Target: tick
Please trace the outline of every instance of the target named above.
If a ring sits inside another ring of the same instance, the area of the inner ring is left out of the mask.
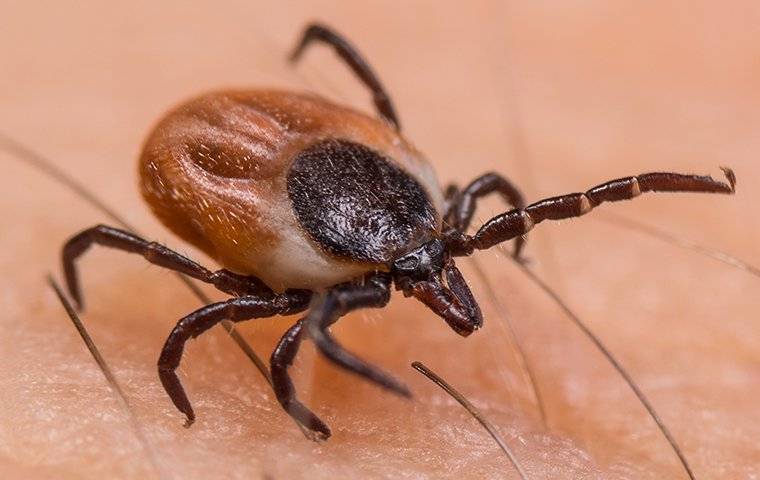
[[[724,167],[727,184],[705,176],[652,173],[612,180],[583,192],[549,198],[527,205],[517,187],[496,172],[480,176],[461,189],[454,185],[441,190],[433,168],[403,135],[392,101],[370,66],[347,40],[323,25],[309,25],[290,59],[297,60],[308,46],[317,41],[331,45],[371,92],[380,118],[375,118],[312,94],[266,89],[216,92],[199,96],[168,113],[150,134],[138,163],[142,194],[156,216],[175,234],[202,250],[225,268],[213,271],[164,246],[119,229],[101,225],[83,231],[67,241],[61,254],[68,291],[80,309],[83,305],[75,262],[93,243],[138,254],[153,263],[207,283],[232,296],[229,300],[207,305],[181,319],[169,335],[158,361],[158,375],[173,404],[187,417],[186,426],[195,420],[194,412],[176,373],[185,343],[225,319],[235,322],[307,311],[283,336],[271,356],[270,365],[274,391],[281,406],[299,423],[323,439],[330,436],[330,428],[298,400],[288,371],[304,338],[310,338],[322,354],[337,365],[402,396],[411,396],[406,386],[346,350],[330,335],[329,327],[349,312],[364,308],[380,308],[389,303],[392,287],[422,302],[463,337],[482,327],[483,319],[477,302],[454,260],[514,239],[514,257],[519,257],[526,235],[538,222],[582,216],[603,202],[625,201],[650,191],[677,192],[734,193],[735,175]],[[473,235],[468,232],[479,198],[498,193],[512,209],[487,220]]]

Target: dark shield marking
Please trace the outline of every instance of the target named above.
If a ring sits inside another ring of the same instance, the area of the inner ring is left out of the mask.
[[[330,139],[321,141],[309,147],[297,155],[288,174],[287,189],[299,222],[312,239],[328,252],[336,256],[375,263],[390,263],[399,254],[417,246],[430,237],[436,226],[436,215],[434,207],[421,185],[408,174],[377,152],[365,146],[343,140]]]

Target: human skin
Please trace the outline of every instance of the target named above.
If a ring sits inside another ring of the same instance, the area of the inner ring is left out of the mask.
[[[313,48],[295,70],[284,60],[304,24],[318,18],[346,34],[368,58],[395,99],[406,136],[432,160],[443,182],[463,182],[494,169],[519,183],[529,200],[585,189],[612,178],[658,170],[720,175],[719,164],[733,167],[739,180],[736,196],[650,194],[631,202],[606,205],[580,219],[539,226],[530,235],[526,252],[529,267],[554,288],[617,357],[646,394],[679,443],[698,478],[747,478],[760,474],[759,423],[755,410],[759,387],[760,337],[756,323],[760,279],[742,270],[610,222],[613,212],[760,265],[757,190],[760,115],[759,12],[753,2],[591,2],[461,3],[310,2],[272,5],[221,1],[154,5],[147,2],[5,6],[0,44],[0,131],[40,152],[139,228],[144,234],[212,267],[214,263],[169,233],[150,215],[137,190],[136,162],[144,137],[163,112],[190,96],[215,88],[270,86],[312,91],[369,112],[368,94],[326,48]],[[265,381],[219,326],[188,346],[179,372],[199,418],[189,430],[159,384],[154,362],[173,323],[201,304],[174,276],[133,256],[96,247],[79,262],[87,308],[82,318],[125,393],[155,464],[44,279],[50,271],[59,279],[59,249],[69,236],[96,223],[114,223],[69,190],[3,150],[0,155],[5,180],[0,198],[3,314],[0,318],[0,470],[1,478],[377,478],[517,478],[514,469],[479,425],[454,401],[408,366],[419,359],[462,391],[494,423],[532,478],[687,478],[674,453],[619,375],[568,319],[564,312],[500,251],[481,252],[474,257],[487,272],[484,284],[468,260],[460,263],[484,311],[485,327],[464,340],[417,302],[395,294],[388,308],[351,315],[334,326],[335,335],[347,348],[403,380],[414,392],[413,400],[400,399],[326,363],[307,341],[292,371],[302,400],[333,427],[334,437],[321,445],[307,441],[279,406]],[[250,321],[236,327],[265,360],[294,317]],[[547,422],[542,424],[506,321],[511,323],[546,404]],[[506,207],[489,200],[475,217],[481,222]]]

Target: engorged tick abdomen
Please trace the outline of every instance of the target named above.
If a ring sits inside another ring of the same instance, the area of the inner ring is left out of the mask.
[[[319,289],[351,279],[366,272],[385,269],[394,254],[423,240],[440,227],[441,191],[432,169],[422,155],[387,123],[313,95],[269,90],[215,92],[196,98],[166,114],[146,141],[139,165],[143,196],[159,219],[176,234],[206,253],[226,268],[239,273],[256,275],[274,289],[297,288]],[[350,160],[356,159],[354,171]]]

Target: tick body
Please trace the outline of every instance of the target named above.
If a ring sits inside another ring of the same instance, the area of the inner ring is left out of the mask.
[[[236,273],[255,275],[276,291],[288,288],[322,289],[382,268],[417,240],[429,240],[440,227],[439,212],[444,199],[429,163],[388,123],[331,103],[317,96],[277,91],[240,91],[211,93],[182,105],[162,120],[148,140],[140,162],[142,193],[158,217],[175,232]]]
[[[372,117],[314,95],[274,90],[222,91],[201,96],[178,107],[161,120],[146,142],[139,164],[142,194],[156,215],[172,232],[212,256],[224,269],[212,271],[163,246],[118,229],[100,225],[73,236],[63,248],[63,266],[69,292],[80,307],[83,303],[74,261],[94,243],[139,254],[150,262],[182,273],[233,295],[229,300],[205,306],[180,320],[169,336],[158,361],[159,378],[176,407],[186,415],[188,426],[196,417],[176,373],[185,343],[225,319],[237,321],[309,311],[284,334],[270,359],[274,391],[282,407],[300,424],[324,439],[330,435],[329,427],[299,401],[287,372],[303,339],[308,337],[329,360],[398,394],[410,396],[406,386],[342,348],[328,330],[344,314],[363,308],[380,308],[389,303],[392,287],[421,301],[464,337],[482,326],[483,320],[478,304],[453,259],[515,239],[515,256],[519,256],[527,232],[540,222],[582,216],[601,203],[630,199],[648,191],[734,193],[735,175],[726,168],[727,184],[704,176],[653,172],[606,182],[585,192],[562,195],[527,205],[518,189],[504,177],[489,172],[461,188],[452,184],[443,192],[428,161],[401,134],[398,119],[389,96],[368,64],[346,40],[322,25],[308,26],[292,58],[296,59],[311,42],[320,41],[332,46],[370,90],[381,118]],[[468,233],[479,197],[498,194],[513,208],[487,221],[473,234]]]

